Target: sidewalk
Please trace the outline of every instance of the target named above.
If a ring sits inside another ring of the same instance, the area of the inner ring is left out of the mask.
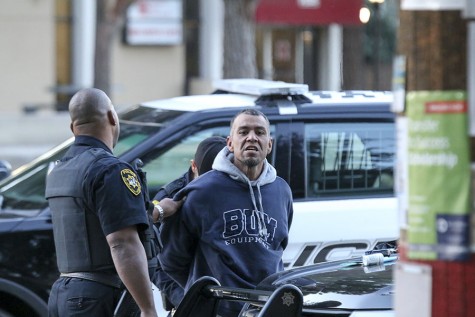
[[[50,110],[43,110],[32,113],[12,112],[0,112],[0,160],[8,160],[14,169],[30,161],[64,141],[72,136],[69,126],[70,120],[68,112],[58,112]]]

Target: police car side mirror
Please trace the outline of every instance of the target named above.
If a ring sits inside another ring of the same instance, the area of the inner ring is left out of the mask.
[[[10,163],[8,161],[4,160],[0,160],[0,180],[1,180],[11,175],[12,168]]]

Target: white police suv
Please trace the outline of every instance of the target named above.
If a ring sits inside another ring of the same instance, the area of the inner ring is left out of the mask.
[[[147,172],[148,186],[152,196],[162,186],[185,172],[199,142],[212,135],[228,136],[230,120],[240,109],[255,107],[269,117],[274,145],[268,159],[275,167],[279,176],[286,180],[292,189],[294,200],[294,215],[288,247],[284,254],[284,263],[287,269],[315,263],[360,256],[378,244],[397,240],[399,235],[396,200],[394,192],[395,140],[395,116],[390,110],[392,95],[387,92],[357,91],[333,92],[321,91],[313,92],[305,85],[249,79],[217,81],[215,93],[207,95],[187,96],[140,103],[121,112],[121,136],[114,153],[130,163],[139,157],[144,163],[143,169]],[[50,212],[44,196],[46,175],[49,165],[62,156],[73,140],[71,139],[14,172],[0,183],[0,298],[0,317],[3,312],[16,316],[42,316],[46,314],[46,305],[49,289],[57,276]]]

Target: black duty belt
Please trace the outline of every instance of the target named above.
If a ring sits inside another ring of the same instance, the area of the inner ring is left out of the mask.
[[[61,273],[60,276],[63,277],[67,277],[78,278],[82,279],[96,282],[100,283],[117,288],[122,288],[123,285],[121,280],[118,275],[114,274],[110,274],[97,272],[73,272],[71,273]]]

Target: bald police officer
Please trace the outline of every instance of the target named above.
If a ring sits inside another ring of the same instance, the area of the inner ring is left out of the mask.
[[[69,105],[71,120],[71,129],[75,137],[74,143],[61,160],[57,162],[47,178],[46,196],[51,209],[58,268],[61,274],[52,287],[48,304],[49,316],[112,316],[119,297],[124,285],[133,297],[141,311],[141,316],[157,316],[152,293],[148,268],[148,259],[154,256],[145,252],[150,248],[145,232],[150,229],[149,220],[145,208],[146,194],[134,168],[111,153],[118,140],[120,129],[118,117],[109,97],[101,90],[90,88],[77,92],[72,98]],[[181,204],[170,200],[160,201],[162,217],[164,209],[167,216],[174,213]],[[158,217],[155,209],[154,218]]]

